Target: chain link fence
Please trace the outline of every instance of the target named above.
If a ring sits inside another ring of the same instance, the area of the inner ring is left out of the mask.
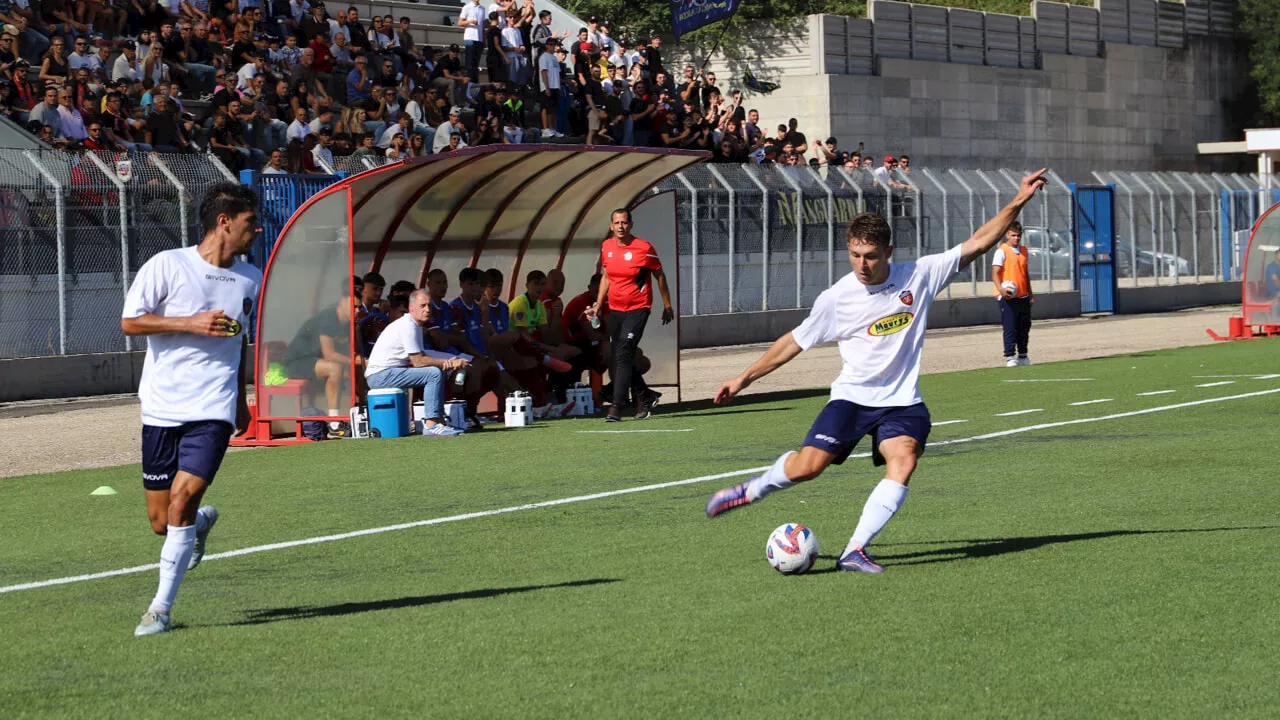
[[[894,234],[894,260],[907,261],[960,244],[1015,195],[1024,169],[965,170],[925,168],[879,176],[865,169],[706,164],[667,179],[658,189],[678,193],[680,308],[687,315],[803,308],[848,271],[844,229],[856,214],[873,211],[888,219]],[[212,156],[195,154],[134,156],[11,149],[0,154],[0,358],[124,350],[132,346],[119,330],[119,310],[131,276],[154,253],[199,242],[198,202],[209,185],[236,178]],[[1244,174],[1094,172],[1097,181],[1116,187],[1115,227],[1119,285],[1129,287],[1238,279],[1242,261],[1240,241],[1277,194],[1259,190],[1258,177]],[[1072,188],[1051,172],[1046,190],[1021,213],[1033,287],[1038,292],[1076,289]],[[254,261],[263,264],[276,234],[299,205],[335,179],[331,176],[266,176],[251,172],[248,181],[263,195],[264,246],[254,251]],[[946,291],[947,298],[990,295],[990,258],[983,258],[966,268]],[[349,176],[384,165],[382,157],[337,157],[336,170]]]

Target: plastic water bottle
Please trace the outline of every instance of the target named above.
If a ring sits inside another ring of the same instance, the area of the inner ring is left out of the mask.
[[[453,380],[454,384],[459,388],[465,386],[467,378],[467,372],[465,369],[461,369],[455,372]]]
[[[590,324],[593,329],[599,329],[600,325],[600,320],[598,312],[590,316]]]

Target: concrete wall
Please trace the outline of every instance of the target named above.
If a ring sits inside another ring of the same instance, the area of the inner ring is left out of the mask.
[[[808,309],[786,310],[706,315],[682,317],[680,322],[681,348],[687,349],[770,342],[795,328],[809,313]],[[993,324],[1000,323],[998,304],[991,297],[936,300],[929,312],[928,328],[938,328]],[[1078,317],[1081,313],[1079,292],[1066,292],[1037,294],[1034,317],[1041,318],[1057,318]]]
[[[124,352],[10,359],[0,360],[0,402],[120,394],[136,392],[142,371],[146,351]]]
[[[848,150],[862,142],[875,155],[908,153],[916,166],[970,168],[1050,166],[1069,181],[1094,181],[1088,173],[1101,168],[1144,170],[1215,170],[1232,159],[1196,157],[1196,143],[1233,138],[1241,131],[1229,111],[1248,81],[1246,60],[1234,43],[1214,38],[1192,38],[1184,51],[1106,43],[1106,58],[1044,55],[1044,70],[1019,70],[959,64],[880,58],[880,75],[792,75],[781,78],[781,88],[771,95],[749,97],[745,104],[760,109],[763,124],[771,128],[793,116],[811,141],[834,134]]]
[[[1115,305],[1117,314],[1133,314],[1159,312],[1190,307],[1237,304],[1242,302],[1241,286],[1240,281],[1199,284],[1186,284],[1137,288],[1118,288]]]

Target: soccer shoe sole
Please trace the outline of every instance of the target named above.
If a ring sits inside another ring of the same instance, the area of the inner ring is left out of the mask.
[[[189,571],[194,569],[200,564],[205,553],[206,543],[207,538],[217,521],[219,516],[217,509],[212,506],[208,506],[210,518],[208,525],[203,533],[197,532],[192,554],[187,570]]]
[[[746,496],[748,482],[717,491],[708,502],[705,509],[707,518],[713,518],[750,503]]]

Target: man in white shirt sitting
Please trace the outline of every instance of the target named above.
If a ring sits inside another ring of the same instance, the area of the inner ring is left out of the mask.
[[[365,376],[370,389],[397,388],[423,388],[424,422],[423,435],[429,437],[450,437],[464,434],[462,429],[452,428],[444,424],[444,373],[469,368],[469,361],[459,357],[444,359],[428,356],[424,344],[424,330],[430,318],[430,295],[424,290],[416,290],[410,295],[408,313],[387,325],[377,339],[367,361]]]
[[[286,134],[286,140],[291,141],[295,139],[299,140],[300,142],[305,140],[306,136],[312,132],[307,117],[308,114],[305,108],[300,107],[295,109],[295,118],[292,123],[288,126]]]

